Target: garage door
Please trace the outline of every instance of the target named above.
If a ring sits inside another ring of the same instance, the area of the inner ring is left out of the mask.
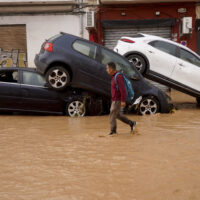
[[[111,49],[113,49],[117,43],[117,42],[122,36],[126,36],[131,37],[137,34],[138,33],[144,33],[158,36],[170,39],[171,37],[171,27],[149,27],[147,28],[132,28],[108,29],[106,28],[104,32],[104,42],[105,46]]]
[[[152,26],[154,27],[148,27],[130,28],[105,28],[104,31],[104,43],[107,48],[112,49],[114,48],[117,43],[118,40],[123,36],[127,36],[131,37],[138,33],[142,33],[154,35],[162,37],[169,39],[171,39],[171,26],[163,27],[158,27]],[[165,86],[155,82],[151,81],[148,81],[155,85],[161,89],[165,91],[169,90],[169,88]]]
[[[26,34],[26,26],[24,25],[0,25],[0,40],[1,38],[0,47],[0,67],[26,67],[27,65],[27,53]]]

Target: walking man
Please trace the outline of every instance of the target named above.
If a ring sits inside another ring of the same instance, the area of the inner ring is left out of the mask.
[[[117,85],[115,82],[115,76],[117,72],[115,63],[111,62],[107,64],[106,69],[107,73],[112,76],[111,83],[111,90],[112,102],[110,110],[110,122],[111,130],[110,135],[116,134],[117,126],[116,119],[118,119],[123,122],[129,125],[131,129],[131,132],[133,132],[135,125],[136,127],[136,122],[134,121],[129,120],[127,117],[123,116],[120,112],[121,107],[125,107],[126,105],[126,90],[123,77],[121,74],[117,75],[116,79]]]

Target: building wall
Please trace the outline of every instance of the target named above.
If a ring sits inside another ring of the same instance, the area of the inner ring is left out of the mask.
[[[187,41],[187,46],[195,51],[196,51],[196,42],[195,21],[196,17],[195,8],[195,3],[163,3],[157,4],[159,3],[153,4],[146,4],[124,5],[105,5],[100,7],[98,12],[97,15],[97,30],[92,32],[92,30],[90,38],[95,38],[96,40],[95,41],[101,44],[104,44],[103,39],[104,41],[104,30],[101,23],[102,20],[125,20],[134,19],[138,20],[145,19],[149,19],[172,18],[176,18],[176,23],[172,29],[172,39],[178,42],[183,41],[183,40]],[[181,22],[181,18],[185,16],[189,16],[193,18],[193,33],[190,35],[185,35],[181,36],[179,33],[179,30]],[[183,14],[177,12],[179,8],[186,8],[187,12]],[[156,11],[160,11],[160,15],[156,17],[155,13]],[[126,13],[123,16],[122,13]]]
[[[25,25],[26,27],[26,31],[27,53],[28,67],[35,67],[34,62],[34,58],[36,53],[39,53],[42,43],[47,39],[52,36],[59,33],[60,31],[65,32],[86,38],[87,40],[88,36],[89,38],[87,30],[85,30],[85,21],[83,21],[83,26],[82,28],[80,17],[79,15],[58,15],[50,14],[48,15],[38,15],[6,16],[1,16],[0,19],[0,25],[14,25],[18,24]],[[83,27],[83,33],[82,35],[81,31]]]
[[[26,26],[24,25],[0,25],[0,36],[1,40],[0,45],[0,67],[26,67],[27,65],[27,56],[26,31]]]
[[[198,6],[200,5],[196,6],[196,15],[197,19],[200,19],[200,6]]]

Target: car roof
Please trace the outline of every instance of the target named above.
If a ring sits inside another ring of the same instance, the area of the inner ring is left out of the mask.
[[[153,37],[153,38],[168,42],[169,43],[173,44],[177,46],[179,46],[179,47],[191,52],[197,56],[199,57],[199,55],[197,54],[189,48],[181,44],[166,38],[158,37],[160,36],[155,36],[147,34],[142,34],[143,36],[148,37]]]
[[[37,72],[36,69],[37,68],[33,68],[25,67],[26,68],[22,67],[24,68],[20,67],[1,67],[0,70],[8,70],[6,71],[13,70],[20,70],[24,71]]]
[[[62,34],[64,36],[69,36],[71,40],[72,38],[73,42],[76,40],[81,40],[86,42],[89,43],[93,44],[97,46],[101,49],[105,49],[113,53],[114,54],[115,54],[120,57],[126,61],[128,60],[126,59],[121,55],[117,53],[111,49],[107,48],[107,47],[92,41],[88,40],[84,38],[82,38],[78,36],[73,35],[68,33],[62,32],[59,33]]]
[[[84,38],[78,36],[63,32],[60,32],[60,34],[64,35],[62,36],[66,36],[70,37],[70,39],[74,40],[71,42],[74,42],[76,40],[82,40],[96,45],[100,47],[102,47],[108,49],[109,50],[111,49],[106,48],[106,47],[101,45],[97,43]]]
[[[161,40],[175,45],[188,51],[189,51],[194,54],[198,57],[200,58],[200,56],[192,50],[189,48],[181,44],[166,38],[161,37],[153,35],[141,33],[138,34],[145,36],[139,39],[143,40],[148,38],[149,39],[157,40]],[[133,37],[125,37],[128,38],[135,38]]]

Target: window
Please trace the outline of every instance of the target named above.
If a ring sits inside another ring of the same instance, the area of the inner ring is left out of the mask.
[[[199,60],[196,56],[189,52],[181,48],[180,51],[180,58],[183,59],[183,60],[198,66],[200,67],[200,58]]]
[[[172,44],[162,41],[155,41],[151,42],[148,44],[156,48],[157,49],[158,49],[166,53],[170,54],[174,56],[176,56],[176,46]]]
[[[85,55],[93,59],[97,58],[96,57],[97,51],[97,46],[94,45],[84,41],[78,40],[76,40],[73,44],[73,48],[77,51],[84,55]]]
[[[62,34],[58,34],[54,36],[53,36],[47,40],[49,41],[47,42],[52,42],[56,40],[57,39],[62,36]]]
[[[131,77],[136,74],[136,72],[130,63],[124,59],[120,56],[105,49],[103,49],[101,50],[102,54],[101,63],[105,65],[106,66],[109,62],[113,62],[117,65],[116,66],[117,71],[119,71],[123,73],[127,76]]]
[[[17,83],[18,81],[18,71],[16,70],[8,70],[4,71],[0,71],[0,81],[2,82]]]
[[[38,86],[44,87],[46,83],[44,78],[40,75],[32,72],[24,71],[23,72],[23,84]]]

